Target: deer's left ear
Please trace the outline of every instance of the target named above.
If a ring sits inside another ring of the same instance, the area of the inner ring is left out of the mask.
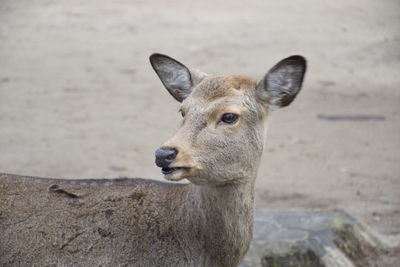
[[[274,66],[256,86],[257,96],[268,104],[271,109],[274,109],[287,106],[292,102],[300,90],[306,70],[306,61],[304,57],[296,55],[282,60]]]

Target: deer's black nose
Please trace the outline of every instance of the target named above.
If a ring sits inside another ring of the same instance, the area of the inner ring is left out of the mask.
[[[176,149],[168,148],[166,149],[157,149],[155,152],[155,162],[158,167],[165,168],[169,166],[174,160],[175,159],[178,152]]]

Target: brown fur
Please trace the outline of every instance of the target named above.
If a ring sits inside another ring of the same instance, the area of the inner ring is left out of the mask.
[[[233,187],[211,188],[206,192],[193,185],[175,185],[140,179],[94,180],[65,180],[33,178],[0,173],[0,266],[236,266],[248,247],[247,236],[251,235],[251,209],[234,207],[244,194],[252,194]],[[245,220],[227,223],[232,216],[239,216]],[[226,203],[220,201],[221,197],[232,202]]]

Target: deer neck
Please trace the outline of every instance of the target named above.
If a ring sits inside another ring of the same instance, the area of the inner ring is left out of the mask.
[[[192,200],[187,202],[189,213],[191,217],[191,231],[196,232],[194,239],[198,242],[205,254],[202,257],[204,266],[211,262],[219,262],[219,266],[236,266],[247,250],[252,237],[253,219],[254,187],[254,179],[247,183],[228,184],[221,186],[202,186],[192,185]]]

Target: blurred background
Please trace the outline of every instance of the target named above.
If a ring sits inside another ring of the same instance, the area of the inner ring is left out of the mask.
[[[308,58],[309,66],[302,92],[290,107],[274,112],[270,118],[269,135],[256,186],[256,207],[297,210],[343,209],[383,234],[400,234],[400,1],[350,0],[326,1],[317,0],[245,1],[204,1],[78,0],[61,1],[41,0],[0,0],[0,171],[24,175],[67,178],[138,177],[162,179],[159,170],[154,163],[154,150],[174,133],[179,124],[178,104],[165,90],[150,66],[148,56],[155,52],[165,53],[190,66],[215,74],[241,74],[259,79],[278,61],[293,54],[300,54]]]

